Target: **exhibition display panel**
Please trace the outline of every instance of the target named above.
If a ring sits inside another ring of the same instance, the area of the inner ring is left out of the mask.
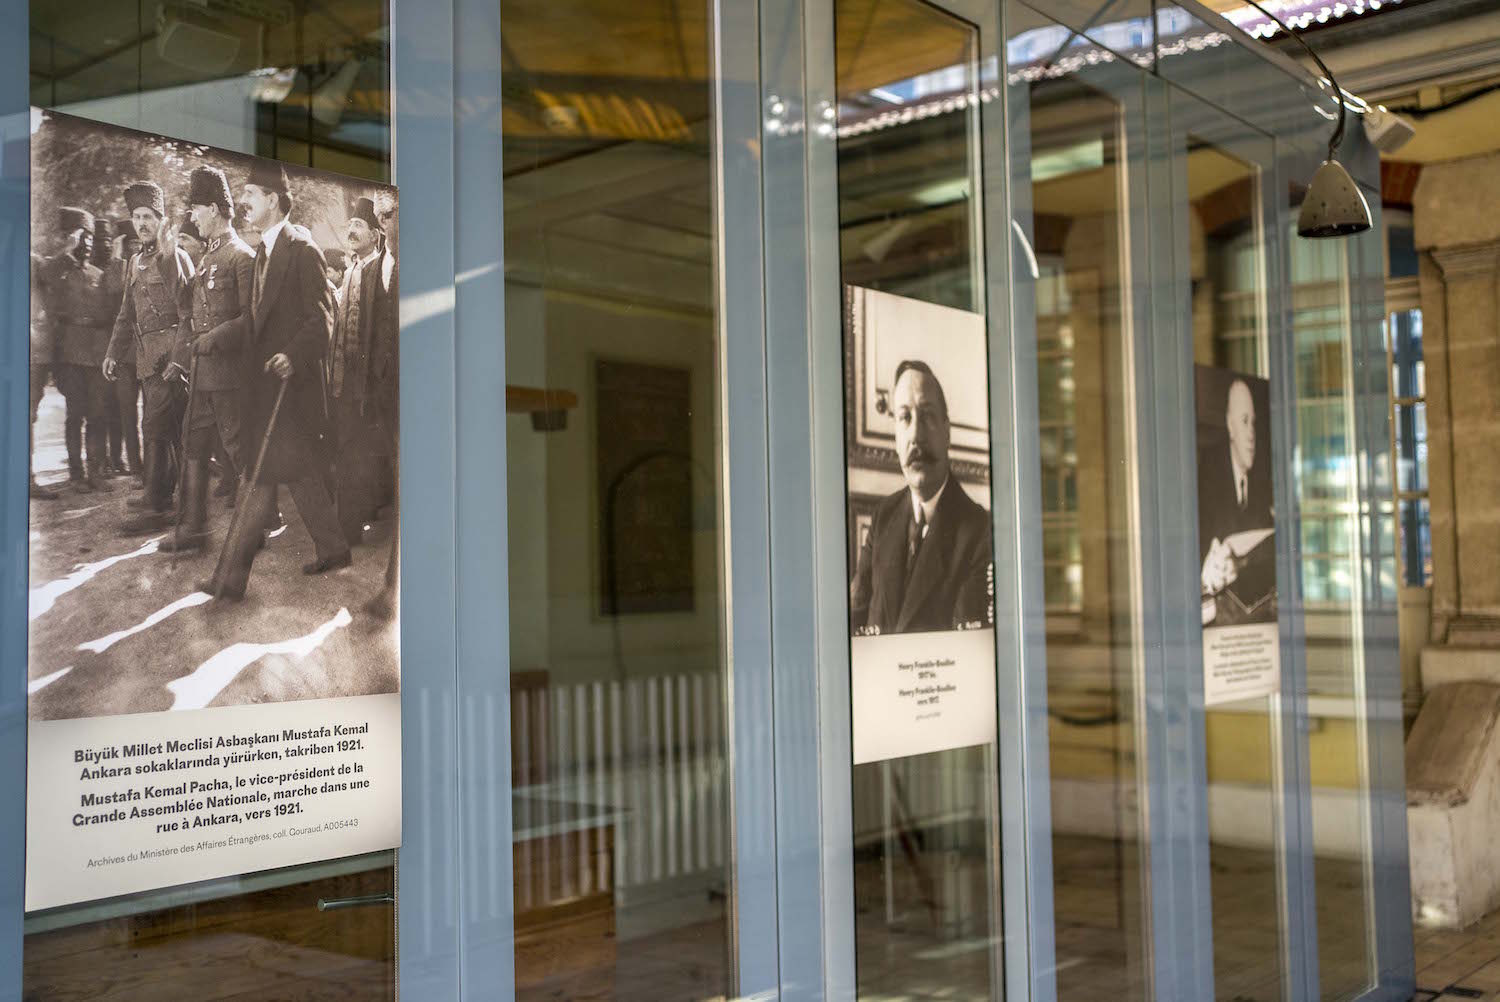
[[[1370,493],[1389,463],[1378,231],[1311,242],[1293,226],[1338,107],[1318,80],[1198,5],[1090,0],[704,0],[632,7],[599,0],[350,0],[119,5],[0,2],[0,309],[5,310],[0,665],[0,999],[1315,999],[1406,999],[1413,990],[1390,510]],[[1354,127],[1338,152],[1378,214],[1379,157]]]

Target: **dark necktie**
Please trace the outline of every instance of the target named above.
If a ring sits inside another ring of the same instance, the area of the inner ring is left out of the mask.
[[[259,311],[260,307],[268,261],[268,256],[265,244],[261,243],[257,249],[254,280],[253,305],[256,311]]]
[[[918,554],[923,537],[923,530],[925,523],[922,510],[919,506],[915,511],[913,519],[909,522],[907,535],[908,549],[906,565],[906,574],[910,576]]]

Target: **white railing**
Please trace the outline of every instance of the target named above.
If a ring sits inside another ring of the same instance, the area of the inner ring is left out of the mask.
[[[518,866],[541,871],[540,880],[517,887],[517,909],[544,903],[535,899],[544,887],[549,900],[560,900],[725,869],[729,800],[722,678],[716,673],[701,672],[606,682],[512,687],[512,764],[519,811],[516,824]],[[613,828],[613,847],[606,852],[607,830]]]

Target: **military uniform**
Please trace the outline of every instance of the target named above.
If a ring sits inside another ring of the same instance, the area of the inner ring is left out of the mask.
[[[110,292],[104,271],[68,252],[48,259],[41,266],[38,284],[55,354],[53,378],[67,402],[65,432],[71,479],[92,486],[102,474],[108,448],[108,412],[111,402],[111,390],[101,370],[109,342],[113,317],[109,313]],[[87,470],[83,460],[85,425],[87,438]]]
[[[255,253],[231,228],[210,242],[189,287],[191,307],[190,341],[194,355],[193,395],[188,404],[188,435],[181,531],[164,549],[198,549],[206,539],[208,463],[217,431],[232,469],[228,475],[233,479],[245,466],[241,424],[241,401],[243,345],[251,322],[250,313]]]
[[[170,510],[173,491],[170,448],[180,433],[181,395],[164,376],[167,365],[174,361],[187,368],[186,333],[191,316],[190,285],[195,270],[185,252],[162,239],[154,248],[144,248],[130,259],[125,272],[123,297],[107,352],[108,358],[118,360],[132,355],[144,398],[142,429],[148,507],[161,514]]]
[[[124,459],[128,458],[130,472],[140,476],[143,470],[141,452],[139,422],[139,405],[140,389],[132,354],[127,354],[126,358],[116,359],[115,377],[110,387],[111,405],[108,425],[110,458],[117,472],[125,471]],[[99,266],[104,270],[107,314],[117,318],[123,299],[127,261],[113,256]]]

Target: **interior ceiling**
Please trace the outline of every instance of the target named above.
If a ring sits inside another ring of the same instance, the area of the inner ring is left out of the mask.
[[[32,0],[30,7],[32,85],[58,88],[58,103],[156,89],[236,75],[263,67],[313,64],[328,61],[343,62],[351,53],[364,55],[382,48],[386,25],[386,4],[381,0],[193,0],[174,3],[145,0],[124,4],[107,0]],[[158,50],[158,15],[163,11],[182,11],[184,19],[240,40],[239,50],[228,69],[209,74],[162,57]]]

